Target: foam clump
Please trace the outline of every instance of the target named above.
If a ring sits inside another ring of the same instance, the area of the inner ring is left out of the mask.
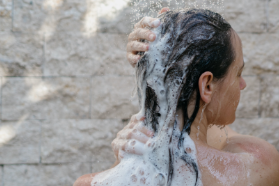
[[[114,186],[141,186],[145,185],[156,186],[178,186],[182,185],[189,186],[202,186],[201,178],[201,174],[199,170],[196,156],[197,154],[195,144],[186,132],[182,134],[178,126],[180,125],[176,115],[177,104],[183,84],[185,81],[186,71],[179,74],[181,75],[166,76],[172,67],[168,61],[171,53],[166,51],[170,51],[172,47],[169,41],[173,39],[171,33],[161,34],[162,24],[159,27],[153,30],[157,37],[155,41],[151,43],[149,51],[145,53],[136,68],[137,86],[141,109],[135,118],[139,119],[145,117],[143,122],[146,127],[154,131],[154,137],[150,139],[142,149],[144,155],[125,154],[120,163],[115,167],[99,174],[94,177],[91,183],[92,186],[103,186],[107,185]],[[184,63],[182,68],[187,68]],[[161,53],[164,51],[164,55]]]

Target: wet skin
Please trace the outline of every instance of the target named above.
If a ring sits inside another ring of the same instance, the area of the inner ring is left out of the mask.
[[[240,92],[246,87],[245,80],[240,76],[244,66],[241,41],[238,35],[234,31],[231,37],[236,56],[235,60],[229,69],[228,73],[224,79],[218,82],[212,81],[212,73],[206,72],[199,78],[199,86],[201,99],[199,112],[195,120],[192,125],[190,137],[195,143],[198,153],[197,155],[199,167],[202,173],[202,181],[204,186],[230,186],[244,186],[248,185],[259,186],[279,186],[279,154],[273,146],[264,140],[251,136],[241,135],[236,133],[227,126],[226,127],[228,138],[223,130],[220,130],[216,125],[210,128],[208,126],[212,123],[219,125],[227,125],[231,123],[235,120],[235,113],[240,97]],[[134,140],[144,143],[152,136],[152,132],[138,125],[138,120],[142,120],[145,118],[137,118],[134,116],[129,123],[123,130],[119,132],[117,138],[113,141],[112,146],[117,158],[114,166],[118,164],[123,156],[123,149],[127,153],[141,153],[136,150],[136,146],[131,147],[129,141]],[[156,38],[150,39],[151,32],[143,28],[154,19],[150,18],[147,20],[143,20],[137,24],[134,32],[130,34],[127,49],[127,58],[134,67],[139,57],[135,51],[144,51],[148,50],[148,45],[135,41],[140,38],[152,41]],[[83,175],[75,182],[74,186],[89,186],[93,176],[98,173]],[[179,120],[183,121],[181,110],[177,110]],[[188,171],[187,167],[182,167],[181,170]],[[191,113],[191,106],[194,104],[190,104],[188,109]]]

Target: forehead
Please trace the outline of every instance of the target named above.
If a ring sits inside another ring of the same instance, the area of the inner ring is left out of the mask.
[[[235,65],[242,66],[243,64],[243,59],[242,44],[241,40],[237,33],[233,30],[231,36],[232,44],[234,49],[235,55],[235,62],[234,60]]]

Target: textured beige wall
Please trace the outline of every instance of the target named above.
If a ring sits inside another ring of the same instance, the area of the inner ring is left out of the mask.
[[[136,20],[135,13],[129,0],[0,0],[0,117],[0,186],[64,186],[72,185],[75,179],[83,174],[102,170],[108,168],[114,160],[110,145],[116,134],[127,122],[131,115],[138,111],[137,100],[131,97],[134,86],[134,72],[125,58],[125,45],[127,41],[127,35],[131,30],[130,18]],[[248,87],[243,91],[237,113],[237,118],[232,127],[240,133],[258,136],[272,143],[279,150],[279,0],[225,0],[221,12],[239,34],[243,42],[244,56],[246,63],[244,74]],[[154,11],[170,2],[166,0],[161,3],[150,1]],[[194,0],[187,0],[186,5],[192,5]],[[146,13],[148,9],[141,9]],[[170,6],[175,7],[175,3]]]

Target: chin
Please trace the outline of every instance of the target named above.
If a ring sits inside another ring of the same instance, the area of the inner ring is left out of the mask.
[[[235,120],[236,119],[235,114],[233,116],[224,118],[220,118],[220,120],[216,123],[214,124],[221,125],[228,125],[232,124]]]
[[[234,115],[228,120],[227,118],[227,122],[226,120],[225,125],[227,125],[232,124],[235,120],[236,119],[235,112]]]

